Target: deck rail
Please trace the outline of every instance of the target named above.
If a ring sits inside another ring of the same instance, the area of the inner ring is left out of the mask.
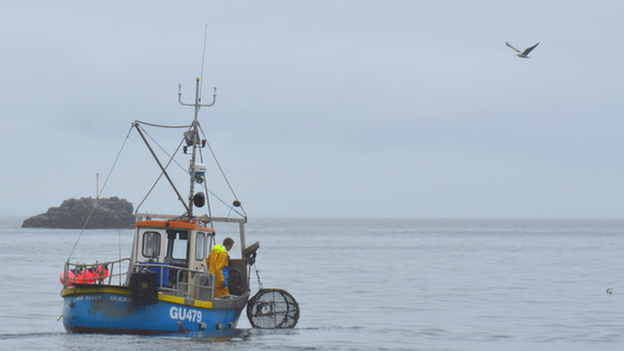
[[[75,284],[73,283],[86,284],[115,285],[113,281],[118,280],[118,285],[121,286],[125,284],[127,272],[127,268],[130,264],[130,258],[124,258],[116,261],[108,261],[100,263],[97,261],[93,264],[76,263],[66,262],[64,266],[64,271],[61,277],[61,281],[65,290]]]
[[[162,293],[193,300],[210,301],[214,300],[215,284],[215,276],[207,271],[191,269],[184,267],[176,266],[158,262],[137,262],[129,269],[133,273],[147,270],[157,273],[157,277],[159,289]],[[169,278],[173,275],[174,279]]]
[[[77,284],[85,284],[129,286],[129,274],[146,271],[156,272],[157,278],[158,290],[162,293],[187,299],[206,301],[213,301],[215,291],[215,276],[209,272],[181,267],[158,262],[137,262],[132,265],[129,257],[121,260],[90,264],[66,262],[61,280],[64,290]],[[172,274],[174,279],[169,279]],[[117,280],[117,284],[113,283]]]

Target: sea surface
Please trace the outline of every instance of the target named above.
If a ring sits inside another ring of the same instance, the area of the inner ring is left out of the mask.
[[[20,227],[23,217],[0,217],[0,349],[5,350],[412,350],[624,350],[624,220],[562,220],[369,219],[250,219],[247,229],[247,245],[260,240],[257,263],[261,284],[266,288],[280,288],[289,291],[299,303],[301,314],[297,328],[285,330],[253,330],[243,313],[235,336],[224,339],[68,334],[63,330],[59,275],[78,238],[71,260],[87,263],[109,261],[129,256],[132,234],[130,230],[91,230],[27,229]],[[255,293],[259,285],[254,273],[252,287]],[[218,240],[231,233],[224,230],[217,235]],[[233,256],[241,255],[236,243]],[[605,293],[608,287],[613,287],[613,294]]]

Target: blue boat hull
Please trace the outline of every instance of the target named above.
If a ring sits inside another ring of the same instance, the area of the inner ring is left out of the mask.
[[[102,333],[156,335],[179,335],[188,336],[219,335],[235,329],[247,298],[239,296],[239,301],[233,300],[226,304],[227,308],[213,308],[211,302],[194,301],[168,295],[160,294],[158,303],[150,305],[136,305],[131,301],[130,290],[123,287],[92,286],[88,288],[75,288],[63,290],[62,294],[64,298],[63,325],[68,332],[79,333]]]

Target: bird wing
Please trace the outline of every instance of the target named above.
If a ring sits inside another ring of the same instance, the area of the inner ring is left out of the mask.
[[[507,42],[506,41],[506,45],[514,50],[519,53],[520,53],[522,52],[511,45]]]
[[[533,49],[539,45],[539,42],[534,45],[524,50],[523,55],[528,55]]]

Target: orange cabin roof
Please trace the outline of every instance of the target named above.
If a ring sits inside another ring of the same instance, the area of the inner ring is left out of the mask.
[[[199,226],[196,223],[185,220],[144,220],[142,221],[138,221],[135,223],[135,227],[154,227],[177,228],[192,229],[208,231],[212,232],[216,231],[212,228],[208,228]]]

